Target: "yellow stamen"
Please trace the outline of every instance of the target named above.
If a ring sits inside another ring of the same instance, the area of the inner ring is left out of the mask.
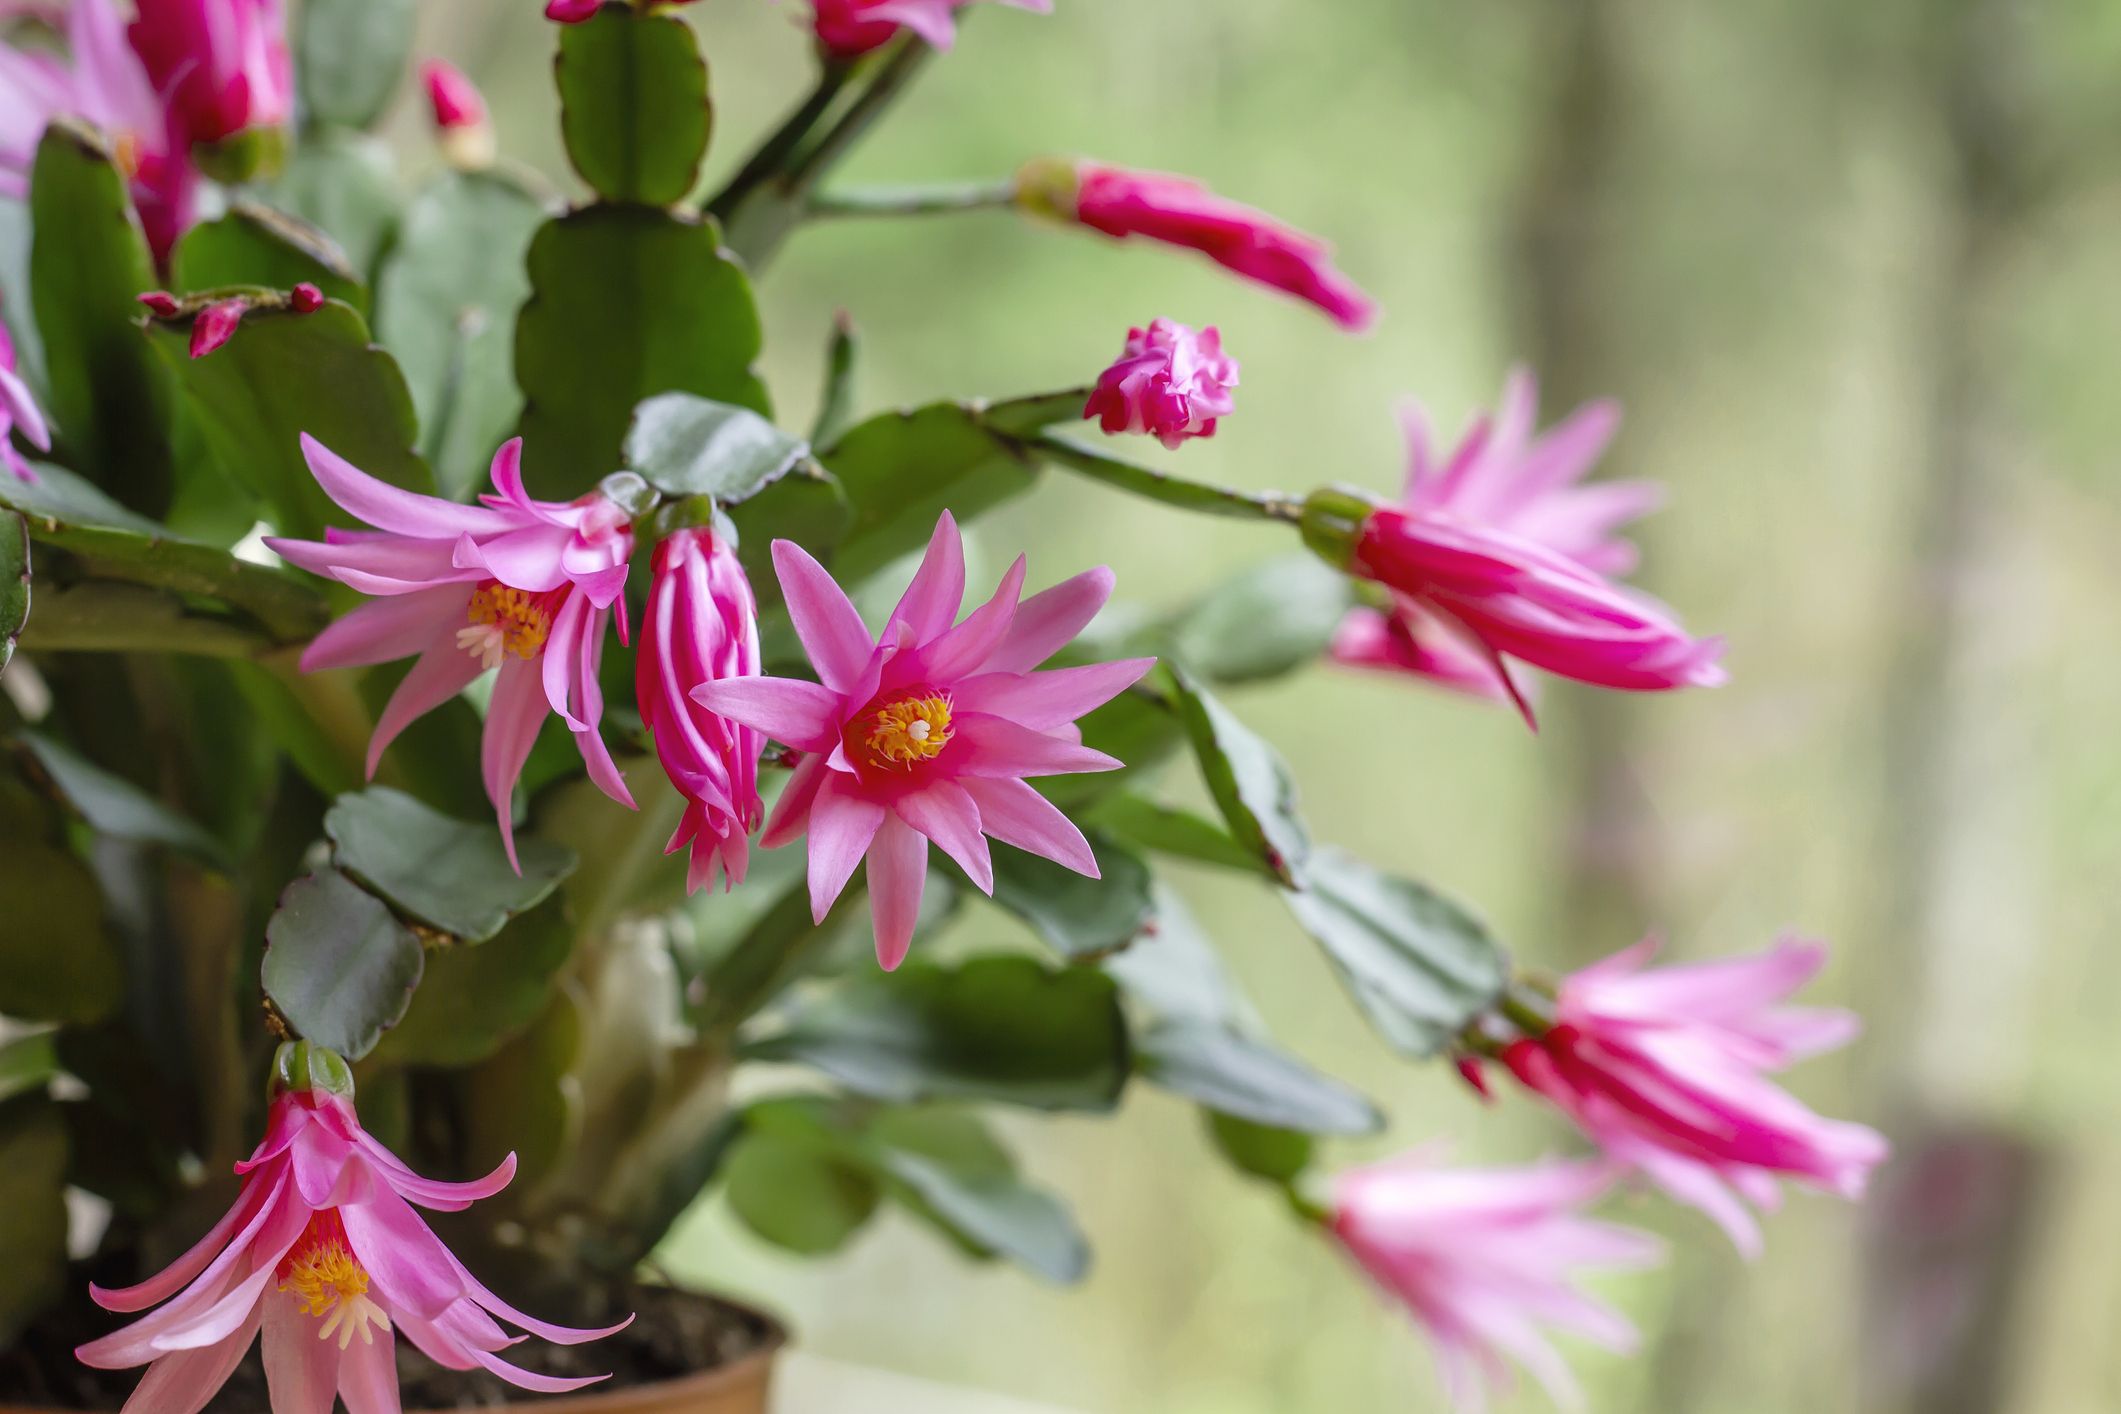
[[[113,163],[121,173],[129,179],[136,177],[139,173],[142,156],[142,144],[137,134],[127,131],[120,131],[113,136],[111,143],[111,155]]]
[[[524,660],[535,658],[544,646],[552,622],[545,598],[489,580],[472,594],[467,611],[468,626],[457,631],[456,643],[480,661],[483,668],[498,668],[509,652]]]
[[[951,739],[952,702],[947,695],[936,694],[902,699],[877,710],[865,744],[878,765],[889,767],[909,766],[914,762],[935,759]]]
[[[321,1340],[336,1337],[340,1350],[347,1349],[357,1334],[364,1344],[373,1344],[375,1328],[391,1329],[388,1315],[368,1295],[369,1275],[339,1236],[320,1234],[313,1228],[281,1267],[278,1290],[293,1296],[304,1315],[322,1319],[317,1335]]]

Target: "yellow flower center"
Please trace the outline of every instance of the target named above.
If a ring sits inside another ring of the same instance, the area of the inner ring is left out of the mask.
[[[141,140],[137,134],[130,131],[119,131],[111,136],[111,155],[113,163],[122,174],[129,179],[136,178],[140,170],[143,153]]]
[[[391,1322],[383,1310],[367,1296],[370,1278],[344,1240],[342,1227],[333,1214],[320,1214],[280,1268],[278,1291],[292,1295],[304,1314],[321,1320],[318,1337],[326,1340],[336,1335],[340,1349],[347,1349],[357,1334],[364,1344],[373,1344],[375,1328],[390,1330]]]
[[[489,580],[472,593],[467,612],[468,626],[457,631],[456,642],[488,669],[498,668],[509,653],[526,660],[535,658],[543,648],[552,623],[546,596],[529,593]]]
[[[951,739],[952,702],[947,695],[935,694],[903,698],[876,711],[865,743],[874,762],[884,767],[902,767],[937,757]]]

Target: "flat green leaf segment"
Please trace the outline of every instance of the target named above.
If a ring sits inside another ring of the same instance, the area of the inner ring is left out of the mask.
[[[675,17],[651,15],[626,4],[608,3],[587,22],[562,28],[556,74],[562,103],[562,130],[570,160],[582,178],[606,200],[667,207],[683,199],[693,188],[708,144],[711,124],[707,69],[690,26]]]
[[[18,737],[22,747],[67,805],[101,836],[140,843],[167,845],[224,870],[230,865],[226,850],[209,831],[123,778],[106,771],[47,736],[25,730]]]
[[[1272,560],[1239,574],[1208,592],[1168,630],[1168,652],[1202,679],[1221,686],[1273,679],[1319,663],[1354,597],[1350,580],[1312,555],[1302,554]]]
[[[330,301],[312,314],[268,307],[250,311],[228,343],[205,359],[188,357],[189,330],[177,321],[150,321],[150,339],[184,390],[217,462],[258,499],[281,534],[320,539],[326,526],[357,528],[359,523],[329,500],[309,471],[299,445],[304,432],[367,473],[406,490],[433,495],[434,479],[416,448],[417,423],[409,389],[393,358],[373,343],[362,315],[342,302]]]
[[[415,0],[304,0],[296,33],[297,89],[309,121],[364,128],[376,121],[390,102],[406,70],[414,38]]]
[[[887,1195],[976,1258],[1004,1258],[1049,1281],[1074,1282],[1088,1272],[1089,1243],[1062,1202],[1019,1178],[1013,1159],[978,1117],[961,1111],[933,1108],[885,1109],[807,1098],[761,1103],[745,1112],[743,1136],[728,1159],[727,1181],[730,1204],[744,1224],[766,1240],[800,1254],[821,1255],[838,1249],[860,1229]]]
[[[1177,713],[1192,744],[1203,777],[1234,839],[1275,877],[1293,888],[1299,881],[1310,849],[1308,833],[1297,812],[1296,783],[1273,746],[1242,722],[1183,669],[1173,665]]]
[[[971,406],[940,402],[909,412],[888,412],[857,424],[819,457],[840,482],[853,509],[849,528],[832,561],[836,574],[853,583],[926,543],[941,513],[947,508],[964,524],[1033,487],[1039,464],[1013,441],[990,430]]]
[[[531,293],[524,262],[531,240],[547,216],[540,202],[519,185],[495,174],[450,172],[423,189],[405,209],[394,245],[378,277],[376,331],[398,360],[413,393],[425,452],[446,495],[460,499],[484,488],[489,462],[495,448],[511,434],[523,408],[513,371],[513,338],[516,315]]]
[[[667,496],[708,496],[726,507],[744,503],[794,470],[809,454],[808,442],[785,433],[752,409],[681,393],[669,393],[649,399],[638,406],[625,442],[625,465]]]
[[[1107,1111],[1115,1105],[1128,1073],[1130,1047],[1115,985],[1094,969],[1052,969],[1024,956],[981,957],[955,967],[911,962],[895,973],[860,973],[797,1004],[780,1031],[747,1047],[755,1058],[802,1062],[823,1071],[855,1093],[898,1104],[941,1099],[987,1100],[1053,1110]]]
[[[1352,1088],[1265,1043],[1228,1028],[1202,1022],[1170,1021],[1154,1025],[1138,1038],[1142,1075],[1154,1084],[1190,1098],[1213,1111],[1266,1126],[1305,1133],[1356,1134],[1377,1130],[1383,1121],[1372,1104]]]
[[[226,215],[192,228],[179,242],[173,255],[172,284],[176,290],[188,293],[237,286],[263,286],[285,291],[304,281],[315,285],[326,295],[366,311],[369,294],[343,251],[329,235],[303,220],[254,203],[239,201]]]
[[[172,460],[168,437],[169,375],[139,338],[137,295],[158,286],[153,260],[130,206],[125,182],[96,135],[63,120],[46,130],[33,169],[30,204],[35,233],[30,260],[32,295],[44,346],[51,415],[60,449],[106,491],[147,514],[162,514],[171,499]]]
[[[18,1020],[82,1023],[101,1019],[120,1003],[124,979],[117,950],[106,928],[102,892],[87,866],[67,844],[65,821],[60,811],[11,769],[0,771],[0,897],[7,901],[6,924],[0,928],[0,1013]]]
[[[0,1227],[0,1348],[10,1345],[39,1313],[65,1290],[68,1224],[65,1197],[69,1150],[68,1137],[59,1106],[40,1095],[26,1095],[0,1105],[0,1209],[8,1218]]]
[[[29,615],[32,599],[29,530],[25,519],[12,511],[0,511],[0,670],[4,670],[10,660]]]
[[[511,866],[492,821],[464,822],[439,813],[399,790],[377,787],[340,797],[323,819],[325,832],[334,846],[334,861],[342,871],[361,880],[412,917],[468,943],[481,943],[499,933],[510,919],[542,902],[576,866],[575,854],[561,845],[527,837],[518,842],[519,876]]]
[[[515,375],[524,396],[525,477],[532,494],[558,499],[577,497],[622,463],[622,447],[637,405],[654,394],[681,391],[770,414],[770,400],[752,366],[761,349],[761,327],[749,280],[721,251],[713,225],[641,206],[594,206],[548,222],[532,241],[527,263],[533,294],[516,324]]]
[[[365,1056],[403,1015],[423,973],[424,957],[419,941],[387,906],[339,872],[328,867],[290,884],[267,926],[262,978],[266,995],[299,1035],[353,1060]]]
[[[40,465],[35,483],[0,477],[0,502],[22,515],[32,539],[74,555],[93,578],[123,581],[184,595],[205,596],[245,617],[275,641],[289,642],[309,637],[329,620],[328,605],[309,584],[284,571],[242,560],[221,549],[183,539],[161,525],[127,510],[87,482],[60,467]]]
[[[306,133],[277,181],[265,193],[273,206],[299,217],[332,236],[358,271],[371,272],[397,221],[399,200],[393,154],[383,140],[344,128],[323,128]]]
[[[1286,896],[1291,911],[1331,959],[1349,991],[1383,1038],[1400,1052],[1419,1059],[1436,1056],[1465,1025],[1496,1002],[1508,977],[1507,957],[1483,924],[1454,902],[1413,881],[1392,876],[1337,848],[1323,847],[1310,856],[1303,889]]]
[[[476,947],[458,945],[428,951],[423,978],[402,1020],[384,1035],[375,1052],[378,1059],[394,1063],[434,1066],[466,1066],[489,1058],[538,1019],[552,1000],[558,972],[573,951],[574,931],[556,900],[517,919],[498,935]]]
[[[1141,858],[1108,841],[1091,839],[1101,876],[1093,879],[1041,857],[1011,847],[994,851],[994,902],[1031,926],[1045,941],[1072,962],[1093,960],[1126,948],[1151,927],[1155,914],[1149,870]]]

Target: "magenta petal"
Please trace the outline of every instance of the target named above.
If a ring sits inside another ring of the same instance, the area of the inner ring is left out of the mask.
[[[954,623],[962,604],[965,585],[965,569],[961,536],[953,516],[946,509],[939,518],[925,554],[916,574],[886,623],[907,628],[914,643],[923,643],[940,635]],[[882,639],[888,642],[892,636],[888,628]]]
[[[253,1310],[246,1322],[214,1346],[165,1356],[155,1361],[127,1401],[120,1414],[197,1414],[219,1391],[240,1362],[258,1333],[263,1311]]]
[[[864,670],[876,646],[850,600],[828,573],[802,547],[790,541],[777,540],[771,549],[793,626],[822,683],[837,691],[845,691]]]
[[[884,807],[855,793],[846,776],[834,772],[824,780],[810,809],[808,833],[808,881],[814,921],[822,922],[887,817]]]
[[[394,1332],[386,1328],[373,1332],[372,1342],[354,1341],[340,1359],[339,1392],[349,1414],[402,1414],[395,1358]]]
[[[979,808],[982,829],[997,840],[1051,860],[1088,877],[1097,878],[1101,874],[1095,857],[1083,833],[1059,808],[1023,780],[967,778],[959,782]]]
[[[499,671],[482,734],[482,776],[489,799],[493,803],[509,861],[520,872],[513,835],[513,790],[545,719],[547,707],[535,670],[526,660],[511,660]]]
[[[926,676],[940,683],[965,676],[985,661],[1005,637],[1018,607],[1026,570],[1026,560],[1020,555],[1003,577],[994,595],[960,624],[950,629],[919,652]]]
[[[499,582],[532,593],[547,593],[570,581],[561,557],[574,534],[567,527],[538,523],[477,541],[468,535],[459,537],[452,551],[452,564],[459,569],[479,569]]]
[[[1108,701],[1140,679],[1157,661],[1150,657],[1032,673],[996,673],[966,680],[952,694],[956,709],[1003,717],[1030,728],[1044,732],[1069,724]]]
[[[926,873],[928,840],[899,818],[886,819],[870,849],[868,868],[872,918],[878,961],[887,972],[897,969],[907,955],[918,918]]]
[[[1004,718],[977,713],[963,713],[954,718],[951,763],[956,775],[984,777],[1016,777],[1095,772],[1117,769],[1125,764],[1102,752],[1018,725]]]
[[[981,814],[971,795],[957,782],[939,778],[920,790],[900,797],[894,807],[900,819],[942,848],[959,865],[982,893],[993,894],[993,871],[990,852],[981,829]]]
[[[817,793],[830,771],[826,757],[812,753],[800,762],[782,792],[760,838],[760,848],[777,849],[799,837],[807,827],[809,813]]]
[[[89,1288],[92,1299],[106,1310],[122,1313],[136,1312],[165,1300],[201,1274],[229,1245],[232,1238],[256,1220],[268,1201],[278,1197],[282,1182],[262,1180],[245,1184],[236,1203],[201,1240],[156,1276],[130,1288],[106,1289],[92,1283]]]
[[[379,529],[430,539],[453,539],[460,535],[500,535],[518,527],[518,519],[484,507],[465,505],[403,490],[360,471],[305,433],[300,438],[302,450],[314,476],[330,498],[355,518]]]
[[[517,1171],[517,1156],[512,1152],[484,1178],[463,1182],[450,1182],[428,1179],[416,1174],[378,1141],[362,1131],[354,1140],[357,1147],[382,1174],[385,1182],[410,1202],[438,1211],[460,1211],[475,1202],[498,1194],[508,1186]]]
[[[825,686],[795,679],[760,676],[702,683],[691,691],[692,700],[712,713],[744,726],[753,727],[782,742],[810,751],[829,752],[838,744],[842,709],[842,696]]]
[[[1039,666],[1075,638],[1110,598],[1116,579],[1110,568],[1096,567],[1031,597],[1020,605],[1006,637],[979,669],[985,672],[1028,671]]]
[[[563,1378],[538,1375],[515,1366],[491,1353],[474,1349],[471,1353],[478,1364],[508,1383],[521,1388],[541,1393],[564,1394],[587,1388],[608,1379],[608,1375],[577,1378]]]
[[[303,672],[378,664],[420,652],[447,628],[452,644],[455,629],[464,624],[470,591],[467,585],[446,585],[434,589],[376,600],[359,606],[321,631],[301,656]]]
[[[387,1309],[406,1308],[433,1319],[465,1294],[446,1248],[411,1208],[386,1185],[378,1186],[368,1199],[338,1208],[352,1252],[369,1274],[375,1286],[388,1298]]]
[[[370,742],[366,766],[368,776],[373,777],[386,747],[414,720],[457,695],[482,672],[480,664],[454,642],[454,627],[448,627],[430,644],[401,682],[387,703]]]
[[[631,1315],[613,1325],[602,1328],[574,1328],[543,1321],[524,1313],[499,1297],[481,1283],[451,1253],[450,1261],[457,1277],[473,1302],[492,1314],[540,1338],[555,1344],[572,1346],[608,1337],[628,1328],[636,1318]]]
[[[337,1340],[319,1338],[317,1318],[304,1314],[294,1296],[274,1291],[265,1298],[260,1344],[273,1414],[332,1414],[339,1381],[341,1351]]]

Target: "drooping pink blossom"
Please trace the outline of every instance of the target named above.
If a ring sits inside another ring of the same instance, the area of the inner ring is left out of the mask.
[[[621,643],[628,638],[623,595],[633,544],[630,518],[623,508],[595,491],[567,504],[532,500],[522,487],[519,438],[502,445],[491,466],[494,491],[472,506],[409,492],[368,476],[304,434],[301,444],[311,470],[328,496],[372,531],[327,530],[324,543],[268,537],[266,543],[289,562],[376,597],[330,626],[314,640],[301,658],[304,671],[371,665],[417,654],[418,660],[385,706],[370,743],[366,770],[373,776],[385,748],[414,719],[454,697],[485,671],[498,669],[483,733],[481,771],[513,863],[512,792],[549,709],[566,721],[593,781],[610,797],[632,809],[634,803],[598,729],[604,703],[598,675],[607,624],[616,612]]]
[[[1433,455],[1427,418],[1417,406],[1405,414],[1411,461],[1403,500],[1373,510],[1361,528],[1350,569],[1391,591],[1390,607],[1353,610],[1334,648],[1335,657],[1350,664],[1392,668],[1479,696],[1509,696],[1532,722],[1529,695],[1508,661],[1512,659],[1563,677],[1613,689],[1646,691],[1721,684],[1722,639],[1690,637],[1667,608],[1611,579],[1632,569],[1636,553],[1612,531],[1657,503],[1657,488],[1639,481],[1576,485],[1597,460],[1618,424],[1617,406],[1590,403],[1543,436],[1535,436],[1536,384],[1520,369],[1509,377],[1497,417],[1478,421],[1447,460]]]
[[[1560,1109],[1612,1158],[1637,1170],[1673,1197],[1701,1209],[1721,1225],[1747,1256],[1760,1250],[1759,1228],[1743,1199],[1766,1211],[1776,1205],[1778,1176],[1851,1199],[1861,1195],[1870,1172],[1888,1153],[1884,1138],[1865,1126],[1821,1118],[1766,1077],[1802,1058],[1839,1047],[1854,1037],[1860,1024],[1849,1012],[1778,1005],[1816,974],[1827,956],[1822,944],[1786,937],[1768,952],[1740,958],[1643,970],[1657,949],[1650,939],[1573,974],[1561,982],[1552,1029],[1509,1042],[1502,1058],[1520,1081]]]
[[[1105,433],[1148,433],[1173,450],[1192,437],[1213,437],[1218,419],[1231,413],[1235,403],[1229,391],[1238,384],[1239,364],[1223,352],[1218,329],[1211,325],[1197,333],[1187,326],[1159,317],[1145,329],[1130,328],[1123,356],[1102,374],[1084,410],[1085,419],[1097,419]]]
[[[194,317],[188,349],[189,357],[196,360],[206,357],[225,346],[234,335],[251,306],[247,298],[234,296],[211,303]]]
[[[948,51],[955,40],[956,12],[975,0],[814,0],[814,33],[826,51],[846,59],[875,50],[895,38],[902,28],[912,32],[937,50]],[[1037,13],[1050,13],[1053,0],[999,0],[1013,7]]]
[[[196,220],[198,180],[185,133],[176,126],[144,64],[128,42],[125,21],[111,0],[73,0],[65,12],[66,59],[0,45],[0,196],[24,197],[40,139],[53,119],[68,117],[92,123],[106,133],[115,162],[126,177],[146,236],[158,261],[165,261],[178,238]]]
[[[524,1371],[497,1353],[523,1338],[506,1334],[496,1318],[546,1340],[572,1345],[614,1334],[628,1322],[599,1331],[543,1323],[516,1309],[480,1283],[431,1231],[414,1206],[454,1213],[504,1189],[516,1170],[512,1154],[488,1177],[464,1184],[422,1179],[362,1129],[345,1079],[341,1087],[281,1088],[273,1099],[266,1135],[250,1159],[235,1166],[244,1179],[235,1205],[199,1243],[154,1278],[122,1291],[90,1287],[97,1304],[117,1313],[160,1308],[75,1352],[83,1363],[102,1370],[149,1366],[123,1414],[198,1414],[259,1339],[273,1408],[288,1414],[324,1414],[338,1395],[352,1414],[396,1414],[400,1407],[394,1358],[398,1333],[447,1369],[484,1369],[521,1388],[543,1392],[573,1391],[605,1378],[561,1379]]]
[[[749,837],[763,815],[757,775],[764,734],[712,713],[691,698],[691,689],[702,683],[755,678],[762,671],[754,595],[732,548],[709,529],[680,529],[656,546],[652,580],[635,662],[640,716],[651,730],[663,769],[687,803],[665,853],[690,846],[689,891],[712,884],[719,873],[731,887],[743,882],[748,868]]]
[[[707,682],[692,693],[700,706],[805,752],[760,840],[769,849],[807,834],[810,895],[814,918],[821,921],[865,855],[877,954],[887,970],[904,959],[918,914],[930,841],[958,863],[976,886],[991,893],[993,875],[988,836],[1095,878],[1099,867],[1080,830],[1024,778],[1115,769],[1123,763],[1082,745],[1074,720],[1122,692],[1153,665],[1151,658],[1032,672],[1077,635],[1110,595],[1111,572],[1094,569],[1019,603],[1026,562],[1019,556],[990,600],[958,623],[966,582],[962,545],[955,519],[943,513],[918,571],[878,636],[872,637],[845,594],[819,564],[794,542],[775,541],[772,552],[791,618],[820,681],[751,677]]]
[[[292,114],[293,82],[282,0],[137,0],[138,15],[130,30],[131,42],[159,92],[165,95],[175,131],[191,142],[216,143],[247,129],[282,126]]]
[[[1548,1340],[1548,1329],[1571,1334],[1618,1353],[1634,1349],[1638,1333],[1620,1313],[1575,1288],[1582,1269],[1632,1269],[1655,1264],[1662,1250],[1655,1239],[1636,1230],[1586,1218],[1579,1212],[1612,1182],[1606,1165],[1550,1162],[1515,1169],[1475,1170],[1444,1167],[1434,1151],[1418,1151],[1339,1175],[1332,1192],[1331,1227],[1346,1249],[1384,1291],[1405,1305],[1429,1339],[1451,1402],[1460,1412],[1482,1409],[1488,1389],[1509,1387],[1508,1358],[1528,1370],[1560,1405],[1580,1407],[1580,1392],[1565,1362]]]
[[[1162,173],[1125,169],[1088,161],[1072,162],[1042,159],[1029,164],[1019,178],[1019,203],[1036,213],[1080,224],[1118,239],[1138,237],[1199,252],[1240,276],[1314,305],[1345,329],[1360,333],[1375,324],[1377,305],[1332,263],[1330,246],[1256,209],[1218,196],[1192,179]]]
[[[39,451],[49,451],[51,444],[47,420],[32,391],[18,373],[15,348],[4,323],[0,323],[0,464],[22,482],[37,482],[39,478],[13,445],[13,436],[18,435]]]

